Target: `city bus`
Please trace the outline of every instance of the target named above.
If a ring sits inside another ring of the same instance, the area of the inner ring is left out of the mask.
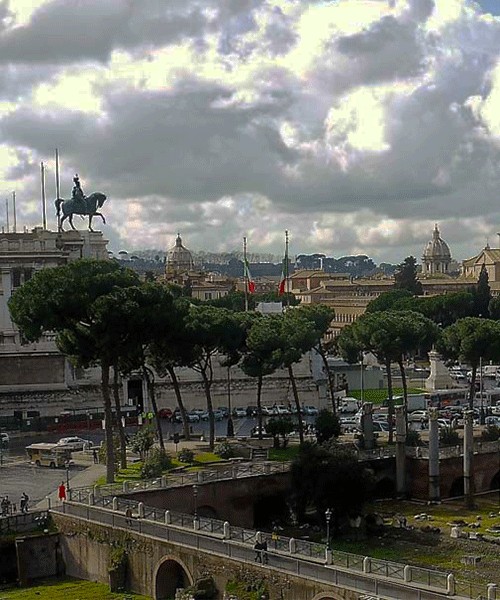
[[[469,388],[453,388],[451,389],[444,389],[431,391],[425,394],[429,400],[429,406],[438,408],[438,409],[456,406],[464,406],[467,404],[469,396]]]
[[[37,466],[47,466],[53,468],[64,467],[68,465],[71,459],[71,451],[66,448],[59,447],[55,444],[51,443],[35,443],[26,447],[26,452],[29,458],[29,460]]]

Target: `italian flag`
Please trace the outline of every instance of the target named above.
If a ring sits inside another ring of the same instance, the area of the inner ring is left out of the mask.
[[[280,296],[284,294],[286,290],[286,284],[288,277],[288,256],[286,252],[283,260],[282,267],[282,273],[281,278],[278,289],[278,295],[281,295]]]
[[[245,257],[244,264],[244,276],[246,280],[247,289],[248,293],[255,293],[255,283],[253,280],[250,272],[248,260]]]

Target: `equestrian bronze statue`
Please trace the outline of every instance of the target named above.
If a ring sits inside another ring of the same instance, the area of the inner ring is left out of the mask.
[[[95,215],[101,217],[104,224],[106,223],[104,216],[98,211],[103,205],[106,199],[106,195],[100,192],[95,192],[85,197],[77,174],[73,179],[74,185],[71,199],[63,199],[59,198],[55,200],[58,221],[59,225],[58,227],[59,231],[64,231],[63,224],[67,218],[72,229],[76,230],[73,223],[73,215],[88,216],[89,220],[88,226],[90,231],[94,231],[92,228],[92,220]]]

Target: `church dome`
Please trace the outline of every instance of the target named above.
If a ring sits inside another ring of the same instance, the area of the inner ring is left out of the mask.
[[[447,243],[440,237],[440,232],[436,223],[433,233],[433,237],[427,244],[424,251],[423,258],[426,259],[451,259],[451,253]]]
[[[433,237],[427,244],[423,253],[423,271],[424,275],[447,275],[451,261],[451,252],[446,242],[440,237],[440,232],[436,223],[433,233]]]
[[[188,271],[193,269],[194,262],[190,251],[182,245],[182,240],[179,233],[176,239],[175,246],[167,252],[167,270],[172,271]]]

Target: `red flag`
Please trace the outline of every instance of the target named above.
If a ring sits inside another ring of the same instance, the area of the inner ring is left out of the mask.
[[[244,264],[244,275],[246,279],[247,285],[247,289],[248,293],[255,293],[255,283],[252,278],[249,268],[248,260],[245,257]]]

